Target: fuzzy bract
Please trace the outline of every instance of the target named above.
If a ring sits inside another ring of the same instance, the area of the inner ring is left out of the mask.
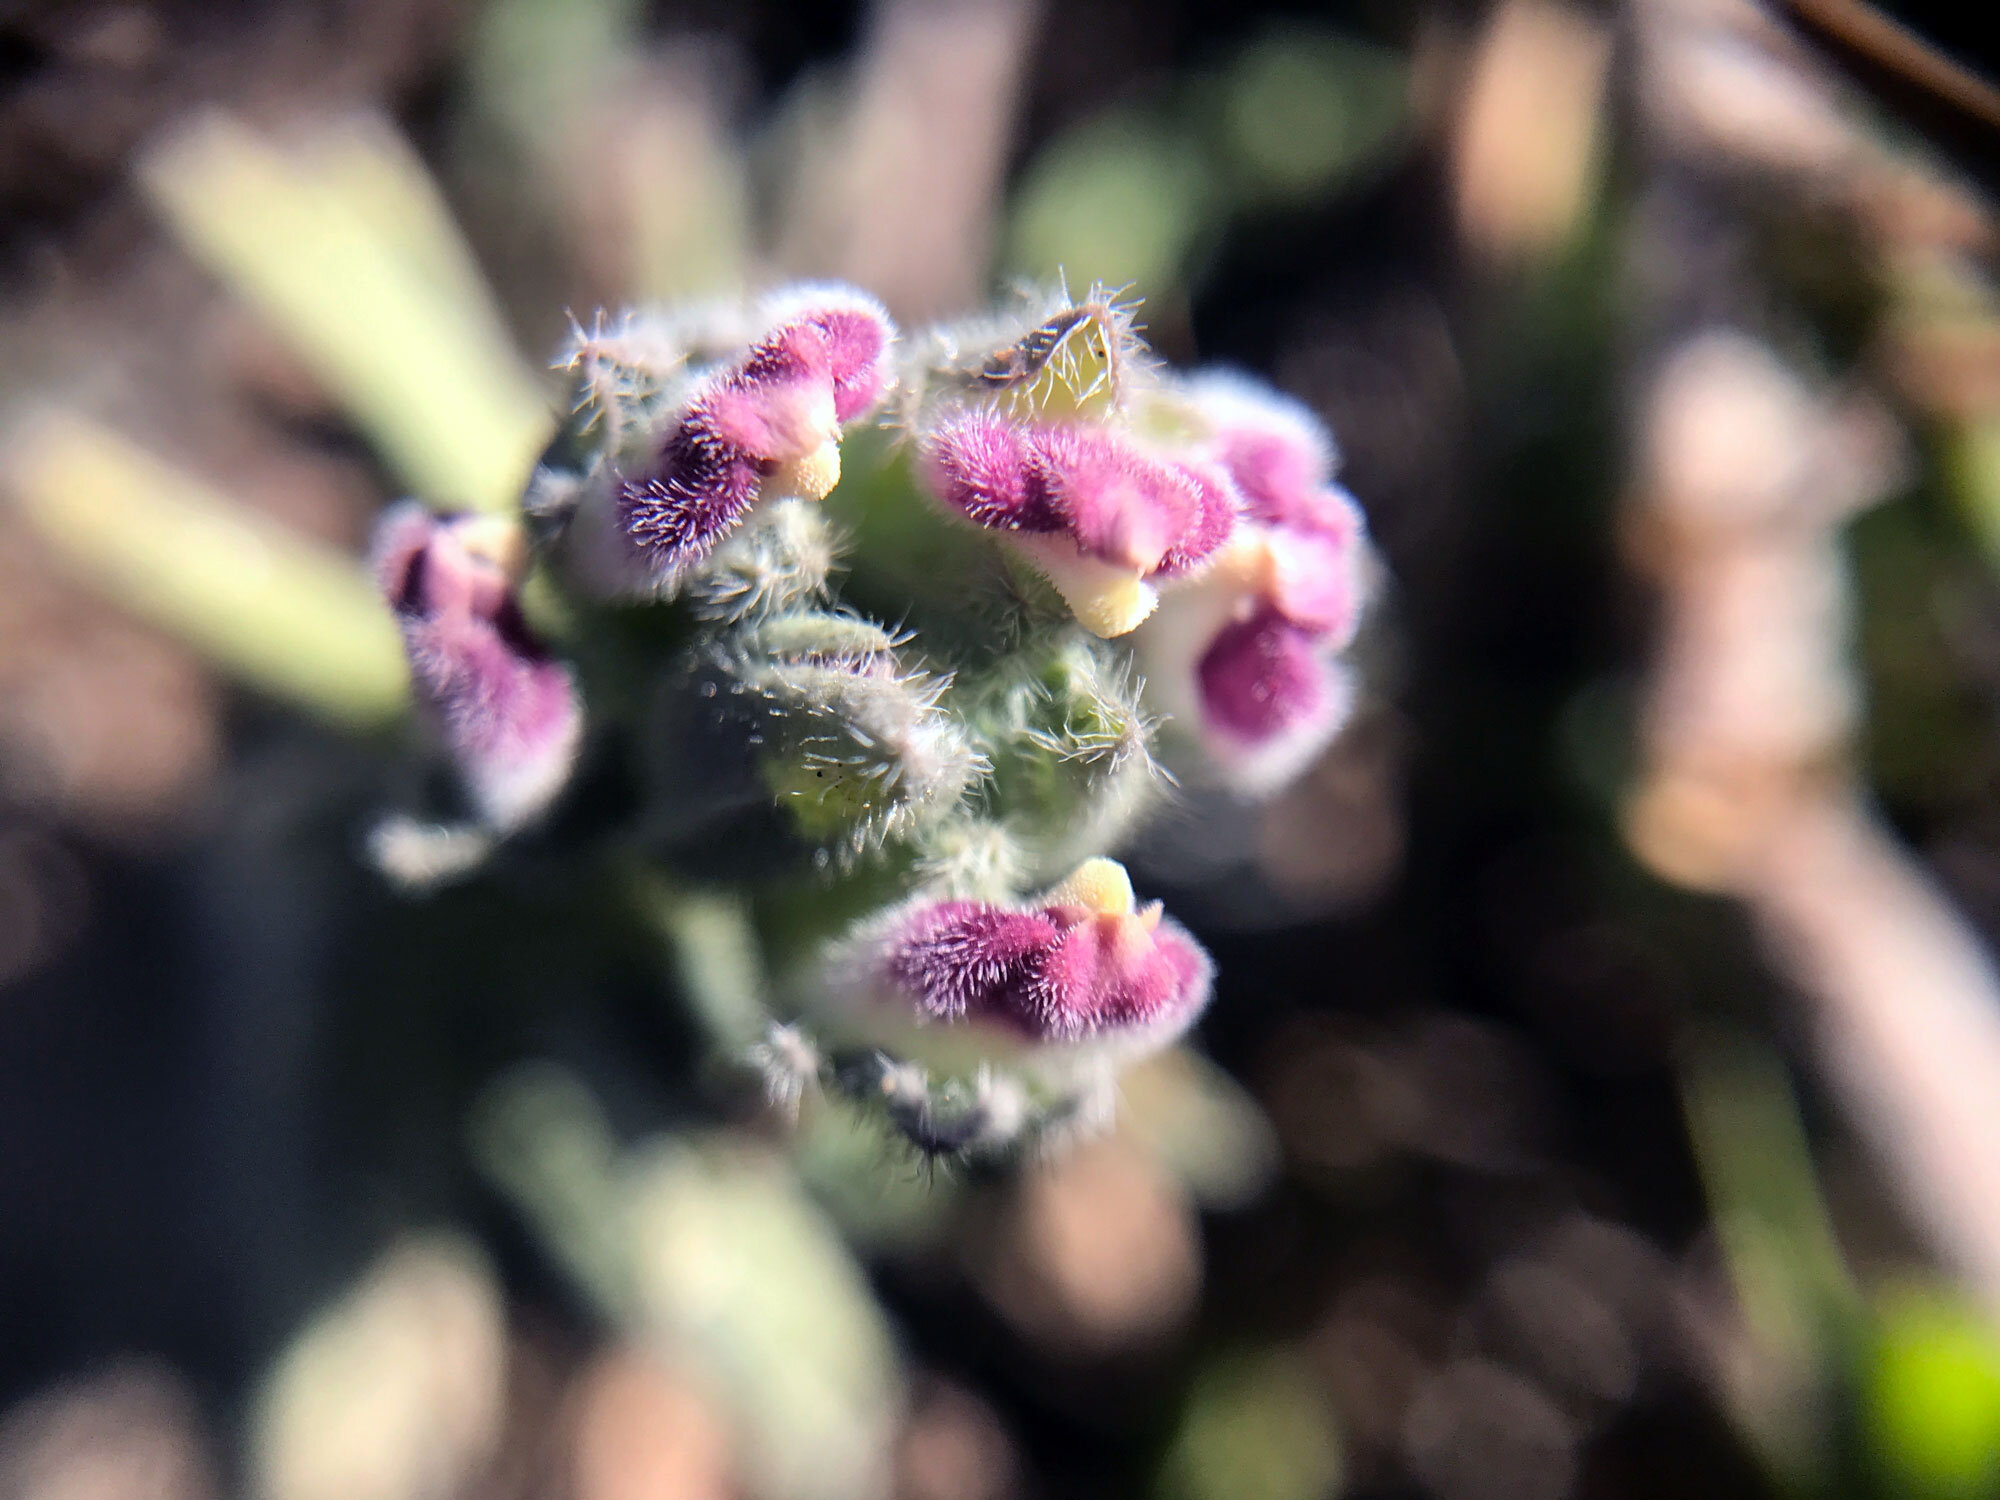
[[[902,664],[894,634],[856,616],[800,611],[771,618],[719,653],[719,664],[736,697],[756,706],[753,754],[766,787],[794,827],[828,861],[851,861],[952,812],[973,782],[989,768],[955,717],[939,705],[949,681]]]

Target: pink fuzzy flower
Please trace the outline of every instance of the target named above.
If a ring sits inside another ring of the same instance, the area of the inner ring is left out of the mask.
[[[873,409],[889,382],[887,356],[894,329],[877,303],[839,286],[797,288],[766,304],[767,329],[743,354],[697,378],[650,467],[619,480],[615,498],[621,529],[655,579],[670,582],[703,560],[759,499],[777,494],[822,499],[839,479],[841,429]]]
[[[1157,604],[1156,582],[1187,576],[1204,567],[1228,539],[1236,520],[1236,499],[1220,472],[1205,464],[1156,456],[1112,428],[1078,423],[1021,422],[994,412],[970,412],[947,418],[926,436],[924,454],[928,485],[945,505],[979,526],[1000,533],[1054,582],[1082,624],[1102,637],[1122,635],[1140,623]]]
[[[858,1032],[905,1055],[963,1059],[1025,1053],[1053,1062],[1091,1057],[1123,1062],[1168,1045],[1192,1024],[1208,1001],[1213,965],[1201,947],[1155,903],[1138,905],[1122,865],[1094,857],[1045,895],[1023,905],[920,898],[868,923],[840,945],[826,971],[832,998]]]
[[[1350,640],[1364,604],[1367,548],[1363,519],[1351,496],[1332,479],[1338,454],[1322,423],[1300,403],[1236,375],[1212,374],[1186,382],[1186,396],[1212,428],[1211,451],[1241,496],[1245,532],[1258,537],[1265,555],[1255,583],[1262,600],[1292,622],[1339,647]]]
[[[511,831],[540,813],[568,781],[583,727],[580,701],[569,668],[551,657],[522,617],[513,584],[524,548],[518,525],[495,517],[437,515],[413,501],[387,510],[376,527],[372,561],[376,578],[401,631],[417,695],[436,720],[451,759],[482,819],[497,831]]]
[[[1324,428],[1306,408],[1237,376],[1204,376],[1185,382],[1181,392],[1209,434],[1202,448],[1227,474],[1242,503],[1236,533],[1198,586],[1181,592],[1134,641],[1152,694],[1236,789],[1261,796],[1299,775],[1342,725],[1351,706],[1352,678],[1336,657],[1351,642],[1364,609],[1372,562],[1360,509],[1332,477],[1337,454]]]

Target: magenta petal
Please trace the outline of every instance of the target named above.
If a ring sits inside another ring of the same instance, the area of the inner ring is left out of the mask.
[[[1096,1033],[1150,1029],[1169,1021],[1207,984],[1209,960],[1182,929],[1164,919],[1150,934],[1131,918],[1110,920],[1091,918],[1071,929],[1037,969],[1032,997],[1045,1012],[1044,1026],[1050,1034],[1074,1038]]]
[[[625,535],[645,554],[656,571],[669,575],[701,561],[756,501],[764,467],[745,450],[715,435],[706,413],[698,409],[688,415],[669,438],[652,473],[621,481],[615,497]]]
[[[826,337],[829,367],[834,386],[836,412],[841,423],[849,423],[865,413],[879,401],[888,382],[884,358],[891,334],[886,319],[864,307],[827,308],[809,315]]]
[[[1268,531],[1275,564],[1269,604],[1286,620],[1323,638],[1322,644],[1339,647],[1351,636],[1359,613],[1361,587],[1356,543],[1320,532],[1275,525]]]
[[[1213,452],[1243,498],[1245,516],[1254,522],[1314,527],[1320,493],[1331,483],[1337,452],[1324,423],[1310,408],[1252,378],[1227,372],[1210,372],[1188,380],[1185,388],[1214,430]]]
[[[824,333],[808,322],[777,328],[753,346],[737,369],[709,377],[690,404],[690,420],[697,416],[718,439],[761,463],[774,464],[796,460],[837,435],[829,426],[833,413],[833,385]]]
[[[970,415],[947,422],[928,438],[925,453],[930,486],[944,503],[984,529],[1046,533],[1064,530],[1064,521],[1048,490],[1045,469],[1028,442],[1027,428],[994,416]]]
[[[450,755],[489,822],[509,827],[538,811],[566,775],[579,728],[579,711],[571,677],[561,662],[521,653],[524,632],[515,625],[486,624],[467,618],[443,617],[405,625],[404,636],[415,680],[439,714]]]
[[[1314,495],[1326,481],[1320,453],[1282,433],[1240,429],[1224,432],[1217,442],[1218,455],[1244,499],[1246,514],[1255,520],[1280,524],[1309,524]]]
[[[895,337],[895,328],[879,302],[852,287],[832,283],[808,284],[788,289],[765,303],[774,324],[781,327],[806,326],[816,330],[822,340],[824,368],[831,382],[837,420],[844,425],[861,417],[880,400],[889,383],[888,351]]]
[[[1161,560],[1158,571],[1163,575],[1174,576],[1190,572],[1207,563],[1232,535],[1238,519],[1238,504],[1228,485],[1204,466],[1181,465],[1177,467],[1195,491],[1197,502],[1192,519]]]
[[[1161,558],[1199,521],[1202,498],[1179,467],[1149,460],[1111,431],[1074,424],[1035,428],[1028,439],[1044,470],[1069,532],[1083,552],[1149,574],[1159,566]]]
[[[1247,620],[1228,625],[1218,633],[1196,667],[1203,708],[1211,726],[1239,740],[1256,744],[1323,714],[1327,695],[1326,674],[1312,633],[1289,622],[1269,608]]]
[[[1019,986],[1025,961],[1057,940],[1060,931],[1045,915],[972,902],[942,902],[919,909],[892,949],[886,969],[892,982],[917,999],[925,1015],[935,1019],[952,1019],[994,1011],[996,996],[1013,993]]]
[[[755,343],[744,357],[738,370],[728,378],[735,384],[750,388],[796,382],[822,381],[831,384],[832,376],[825,335],[810,322],[790,322],[773,329]]]
[[[773,466],[795,458],[815,444],[807,431],[810,407],[819,386],[809,379],[775,376],[756,383],[738,377],[716,383],[692,404],[683,425],[691,423],[712,435],[719,445],[736,451],[752,464]]]
[[[1068,533],[1081,554],[1132,569],[1139,576],[1186,571],[1207,560],[1229,535],[1235,519],[1235,499],[1219,477],[1199,467],[1155,459],[1112,430],[1073,423],[1034,425],[987,413],[948,419],[926,442],[928,479],[940,499],[978,525],[1001,532]]]
[[[1035,429],[1031,441],[1047,473],[1047,483],[1074,539],[1086,554],[1132,567],[1143,576],[1187,572],[1206,561],[1230,535],[1236,516],[1236,500],[1220,477],[1198,466],[1159,459],[1143,452],[1116,431],[1071,424]]]
[[[424,614],[436,609],[470,607],[473,590],[469,561],[455,548],[450,557],[434,561],[428,553],[443,524],[435,514],[417,502],[405,502],[386,509],[377,521],[371,547],[371,566],[381,593],[399,619],[410,613]]]
[[[1301,529],[1312,530],[1349,546],[1364,546],[1366,526],[1360,507],[1348,491],[1336,484],[1326,484],[1311,490],[1297,509],[1298,519],[1292,523]]]
[[[838,442],[840,426],[878,400],[887,381],[886,352],[893,331],[878,306],[838,288],[808,288],[767,305],[769,329],[737,357],[695,380],[683,409],[650,467],[619,480],[614,500],[623,535],[645,559],[657,581],[666,583],[703,560],[756,502],[768,478],[804,461],[829,486],[838,472],[827,451]]]

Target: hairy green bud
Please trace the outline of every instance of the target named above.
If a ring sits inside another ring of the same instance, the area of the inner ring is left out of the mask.
[[[822,859],[852,860],[955,810],[988,765],[942,701],[950,679],[903,665],[896,636],[864,618],[830,612],[800,611],[774,618],[746,633],[727,655],[737,691],[757,705],[758,774],[799,837],[818,847]]]
[[[761,620],[824,603],[838,551],[834,528],[817,505],[794,499],[766,505],[690,576],[683,590],[699,618],[724,624]]]
[[[1150,751],[1155,722],[1141,708],[1140,685],[1115,649],[1074,628],[1033,637],[965,692],[967,718],[994,767],[988,786],[988,806],[1020,846],[1018,878],[1032,883],[1051,872],[1064,870],[1088,853],[1115,847],[1157,800],[1166,782]]]

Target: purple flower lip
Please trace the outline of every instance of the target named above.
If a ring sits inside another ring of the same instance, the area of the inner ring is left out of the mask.
[[[784,496],[822,499],[840,479],[840,431],[876,406],[888,386],[887,352],[895,330],[877,303],[847,288],[808,285],[765,303],[766,331],[737,356],[695,379],[651,466],[619,480],[614,497],[621,528],[655,578],[670,584],[701,562],[760,499]]]
[[[1250,744],[1260,743],[1322,716],[1328,694],[1325,669],[1313,635],[1269,608],[1247,619],[1226,625],[1214,638],[1197,665],[1198,680],[1209,723],[1220,732]]]
[[[1129,1059],[1169,1044],[1192,1024],[1209,998],[1213,964],[1193,938],[1154,903],[1139,905],[1122,865],[1094,857],[1041,897],[1019,904],[919,898],[868,924],[847,941],[829,968],[836,996],[848,1002],[857,1023],[909,1045],[911,1031],[998,1046],[1003,1051]]]
[[[1236,521],[1236,499],[1221,474],[1207,465],[1154,456],[1119,431],[1080,423],[1015,421],[992,412],[972,412],[948,418],[929,433],[924,444],[926,478],[942,503],[977,525],[1000,534],[1049,577],[1084,626],[1104,638],[1125,634],[1147,618],[1159,600],[1155,581],[1185,577],[1203,568],[1225,544]]]
[[[1225,370],[1200,373],[1179,382],[1179,391],[1211,433],[1210,443],[1242,495],[1246,515],[1257,521],[1310,526],[1317,511],[1315,496],[1330,483],[1339,463],[1339,452],[1323,421],[1306,405],[1249,376]]]
[[[534,636],[519,608],[514,582],[526,556],[519,525],[497,517],[436,515],[414,501],[386,510],[376,529],[372,560],[376,577],[400,627],[418,699],[436,722],[449,756],[482,820],[498,831],[511,831],[538,816],[566,783],[581,738],[582,710],[570,671]]]
[[[1332,650],[1344,648],[1352,639],[1366,603],[1368,554],[1358,511],[1343,496],[1341,512],[1331,513],[1325,529],[1245,521],[1215,564],[1211,577],[1238,599],[1234,614],[1239,618],[1270,609]]]

